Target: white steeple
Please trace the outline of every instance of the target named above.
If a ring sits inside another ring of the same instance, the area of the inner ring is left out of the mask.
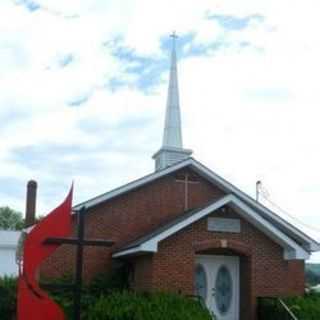
[[[181,121],[179,99],[179,92],[178,85],[177,68],[176,53],[175,44],[175,40],[177,36],[174,33],[171,35],[172,39],[172,43],[171,62],[169,82],[167,101],[165,123],[165,125],[162,145],[171,147],[182,148],[182,138]]]
[[[189,157],[192,153],[192,150],[183,149],[181,122],[179,96],[176,54],[175,41],[177,37],[175,33],[171,34],[172,40],[171,62],[169,82],[166,112],[163,140],[161,149],[152,157],[156,160],[155,169],[159,170],[164,168]]]

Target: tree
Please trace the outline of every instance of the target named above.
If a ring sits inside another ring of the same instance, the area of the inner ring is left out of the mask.
[[[24,225],[24,221],[21,213],[10,208],[6,206],[4,207],[0,207],[0,230],[19,230],[23,229]]]
[[[313,271],[311,270],[307,270],[305,271],[306,283],[310,285],[310,286],[314,286],[320,284],[320,275],[319,275]]]

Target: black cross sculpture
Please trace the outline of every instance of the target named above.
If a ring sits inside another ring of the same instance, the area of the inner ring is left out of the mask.
[[[86,208],[82,207],[78,212],[77,238],[48,238],[43,242],[47,245],[58,244],[63,244],[76,245],[77,247],[76,262],[75,279],[74,283],[70,286],[58,285],[50,286],[52,285],[44,285],[45,288],[72,288],[74,293],[73,297],[74,303],[74,320],[80,320],[81,308],[82,283],[83,263],[83,252],[84,246],[102,246],[109,247],[113,245],[113,241],[108,240],[92,239],[84,239],[84,231],[85,227],[84,220]]]

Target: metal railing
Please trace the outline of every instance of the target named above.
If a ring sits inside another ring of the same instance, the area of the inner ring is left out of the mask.
[[[298,320],[298,319],[293,313],[290,309],[281,298],[278,298],[279,303],[280,303],[290,316],[291,317],[290,319],[294,320]]]
[[[261,320],[273,319],[276,320],[299,320],[287,304],[280,298],[258,298],[258,319]]]
[[[192,299],[198,301],[203,308],[208,310],[211,315],[213,319],[216,319],[216,317],[214,313],[208,309],[208,308],[205,301],[204,300],[202,296],[198,295],[187,295],[187,297]]]
[[[197,301],[202,305],[202,307],[206,308],[206,304],[202,297],[199,295],[187,295],[187,297]]]

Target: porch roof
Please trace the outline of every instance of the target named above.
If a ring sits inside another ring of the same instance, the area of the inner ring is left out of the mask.
[[[282,231],[259,215],[249,206],[234,195],[230,194],[210,203],[206,206],[199,209],[189,211],[175,219],[125,246],[113,254],[114,259],[115,258],[134,255],[146,253],[154,253],[158,251],[158,246],[159,242],[167,238],[186,227],[199,220],[207,216],[222,207],[227,205],[231,207],[242,217],[250,222],[258,229],[281,246],[284,250],[284,259],[288,260],[297,259],[308,259],[310,255],[302,246],[282,232]]]

